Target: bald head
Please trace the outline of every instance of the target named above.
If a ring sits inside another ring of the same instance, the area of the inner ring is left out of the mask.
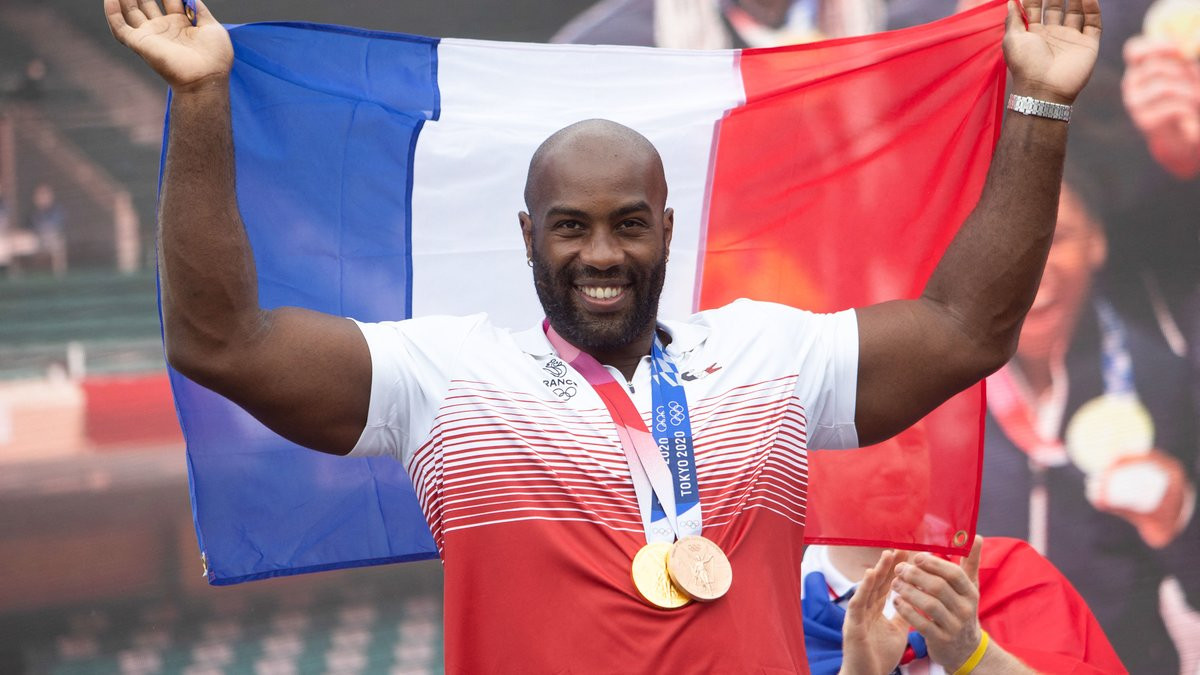
[[[531,158],[524,193],[525,204],[531,214],[538,213],[548,183],[552,182],[559,172],[567,172],[601,162],[612,162],[622,166],[620,170],[630,172],[651,183],[647,188],[648,193],[661,194],[662,203],[658,206],[665,204],[667,190],[662,161],[657,149],[645,136],[628,127],[605,119],[589,119],[572,124],[554,133],[539,146]]]

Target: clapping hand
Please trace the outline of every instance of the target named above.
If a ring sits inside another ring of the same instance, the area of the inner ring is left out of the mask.
[[[924,637],[932,660],[951,672],[963,665],[979,645],[982,637],[978,617],[979,594],[978,577],[983,538],[976,536],[971,550],[961,566],[928,553],[917,553],[910,562],[898,564],[892,588],[898,593],[894,603],[898,615]]]
[[[842,675],[877,675],[891,672],[900,661],[907,643],[908,625],[900,616],[885,617],[884,610],[895,575],[897,564],[907,559],[906,553],[889,550],[883,552],[874,568],[867,570],[848,603],[843,629],[843,663],[841,671]]]

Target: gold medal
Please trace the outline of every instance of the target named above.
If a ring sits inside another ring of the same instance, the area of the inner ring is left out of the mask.
[[[691,603],[691,599],[672,583],[667,570],[667,559],[673,545],[663,542],[657,542],[644,545],[634,557],[632,564],[632,578],[635,586],[644,599],[653,606],[662,609],[676,609]]]
[[[1067,453],[1073,463],[1086,474],[1092,475],[1100,473],[1111,466],[1122,457],[1147,454],[1153,446],[1155,430],[1150,414],[1134,393],[1103,395],[1085,403],[1068,422],[1064,438]]]
[[[1144,20],[1143,32],[1149,38],[1174,44],[1184,54],[1192,58],[1200,58],[1200,0],[1158,0],[1147,10]]]
[[[667,560],[667,568],[672,582],[689,597],[698,601],[711,601],[721,597],[729,590],[732,580],[732,569],[729,561],[719,546],[710,540],[701,536],[686,536],[675,542],[671,547],[670,554]]]

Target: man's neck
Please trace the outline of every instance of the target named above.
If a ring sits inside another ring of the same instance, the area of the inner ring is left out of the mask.
[[[651,326],[640,336],[626,345],[616,349],[599,351],[584,350],[603,365],[614,367],[622,374],[627,382],[631,381],[642,358],[650,354],[655,334],[655,326]]]
[[[836,570],[853,583],[859,583],[867,570],[873,568],[878,561],[884,549],[872,547],[865,547],[832,545],[827,547],[829,561]]]

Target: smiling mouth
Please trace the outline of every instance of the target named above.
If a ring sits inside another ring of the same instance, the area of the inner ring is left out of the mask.
[[[595,306],[605,306],[614,305],[622,300],[626,294],[627,286],[592,286],[578,285],[574,288],[582,297],[586,303]]]
[[[578,290],[589,298],[601,300],[616,298],[624,292],[624,287],[618,286],[577,286]]]

